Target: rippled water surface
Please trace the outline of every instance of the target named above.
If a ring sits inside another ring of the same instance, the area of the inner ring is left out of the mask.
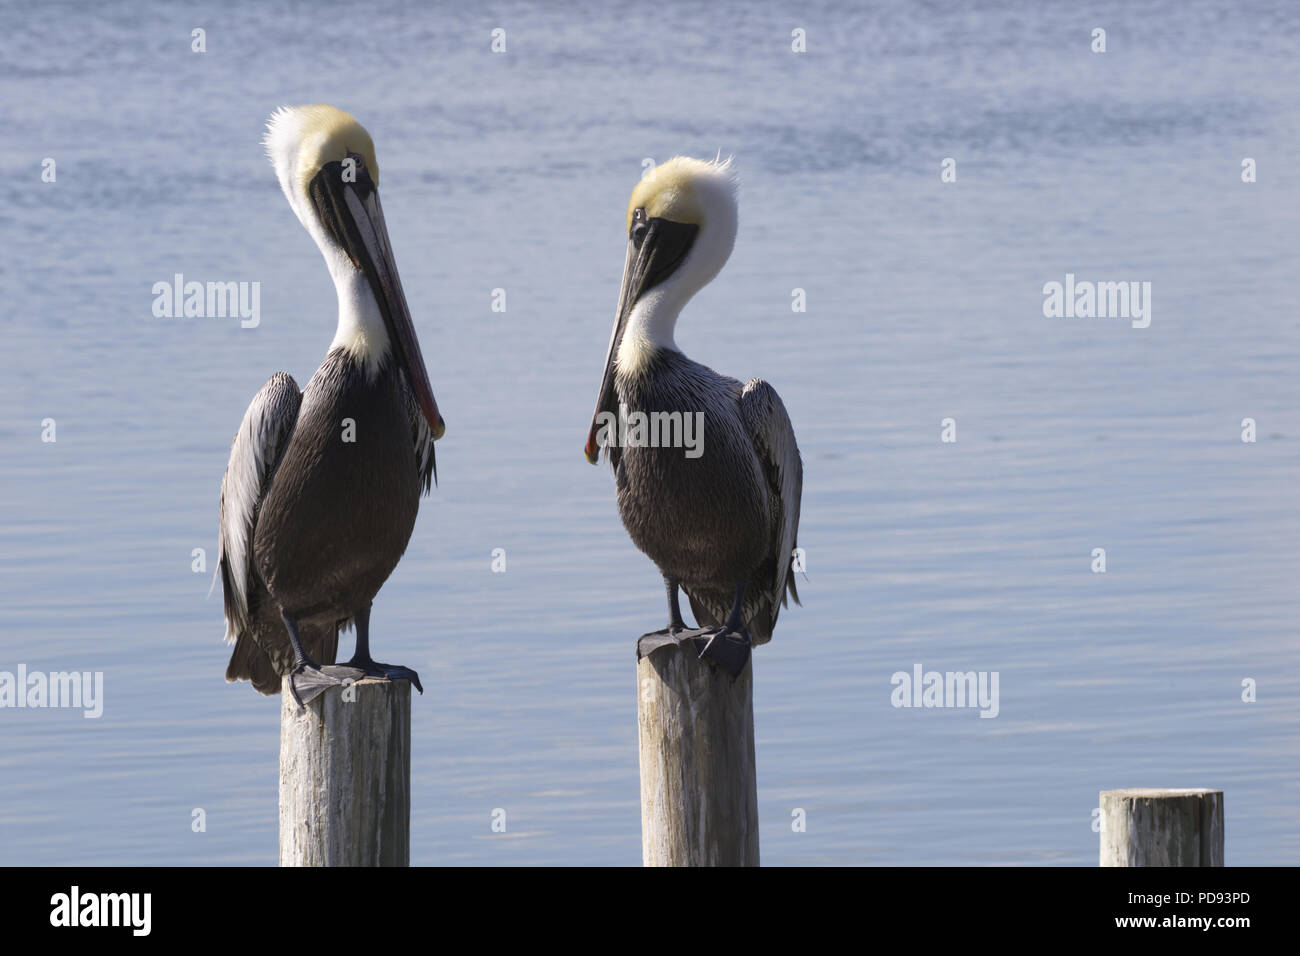
[[[691,356],[742,379],[761,374],[779,389],[797,429],[806,469],[800,538],[809,560],[802,598],[754,660],[762,854],[765,864],[1095,864],[1097,790],[1126,786],[1223,787],[1229,864],[1300,863],[1297,451],[1300,331],[1295,304],[1300,9],[1279,3],[821,4],[794,10],[740,2],[426,9],[425,4],[50,5],[9,14],[0,42],[5,137],[0,144],[0,331],[0,670],[103,670],[104,716],[92,721],[70,710],[0,710],[0,863],[275,863],[279,701],[225,683],[220,598],[190,565],[195,547],[215,558],[217,494],[232,435],[252,394],[277,369],[306,382],[334,333],[335,295],[319,254],[286,205],[258,145],[264,118],[281,103],[330,101],[357,114],[376,138],[388,226],[448,433],[438,447],[440,482],[373,614],[376,652],[422,672],[413,737],[413,863],[638,864],[640,857],[633,640],[663,618],[660,578],[619,525],[611,476],[580,457],[624,263],[624,205],[646,159],[734,153],[742,177],[740,233],[730,264],[682,313],[676,340]],[[151,286],[174,276],[261,283],[261,324],[153,317]],[[891,707],[891,674],[924,668],[1000,672],[1000,715]],[[1065,277],[1152,282],[1152,322],[1043,318],[1043,284]],[[492,28],[506,29],[507,54],[490,53]],[[942,158],[957,159],[957,182],[940,183]],[[1107,53],[1088,49],[1095,26],[1107,28]],[[508,833],[491,833],[492,809],[508,811]],[[1256,159],[1258,183],[1241,183],[1242,158]],[[807,30],[807,54],[790,52],[793,28]],[[190,52],[192,28],[206,29],[207,53]],[[956,419],[958,442],[939,442],[945,417]],[[57,160],[57,182],[39,181],[44,157]],[[491,573],[492,549],[506,549],[507,573]],[[1107,573],[1089,571],[1096,547],[1107,549]],[[791,832],[792,809],[807,811],[807,833]],[[1245,417],[1257,421],[1258,442],[1240,441]],[[792,289],[806,290],[807,312],[791,312]],[[207,832],[191,832],[192,809],[206,810]],[[57,422],[57,443],[40,441],[45,418]]]

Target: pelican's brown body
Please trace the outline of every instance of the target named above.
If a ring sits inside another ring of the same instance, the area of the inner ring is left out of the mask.
[[[683,448],[647,447],[611,447],[620,515],[631,539],[667,577],[681,582],[700,626],[721,625],[732,607],[737,583],[748,583],[744,606],[745,625],[755,645],[769,641],[787,585],[796,598],[792,573],[786,581],[776,581],[776,555],[780,549],[779,484],[771,481],[755,448],[754,432],[747,425],[744,412],[746,388],[767,386],[758,379],[746,386],[677,352],[659,349],[635,375],[617,374],[615,383],[618,399],[629,411],[703,413],[702,455],[690,459]]]
[[[399,377],[385,367],[369,381],[360,365],[338,349],[331,352],[305,389],[297,425],[258,519],[254,541],[256,563],[263,580],[282,610],[302,621],[345,618],[368,605],[401,559],[415,524],[421,488],[410,414]]]
[[[345,626],[356,611],[368,607],[403,555],[415,523],[421,491],[429,488],[432,459],[422,468],[415,452],[420,441],[418,411],[400,376],[385,363],[371,379],[358,361],[340,349],[332,350],[307,386],[283,456],[272,472],[253,526],[254,574],[248,584],[251,627],[238,637],[226,676],[228,680],[248,679],[263,693],[276,694],[294,658],[281,611],[296,618],[306,651],[320,664],[334,664],[339,626]],[[296,390],[292,378],[282,373],[263,389]]]

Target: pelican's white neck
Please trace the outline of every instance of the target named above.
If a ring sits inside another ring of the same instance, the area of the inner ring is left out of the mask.
[[[675,325],[681,308],[690,295],[683,296],[678,302],[664,295],[665,284],[650,291],[637,302],[629,316],[617,354],[617,371],[623,375],[636,375],[643,371],[655,353],[661,350],[679,351],[674,338]]]
[[[733,206],[725,207],[711,218],[711,226],[701,227],[690,250],[675,272],[644,294],[635,304],[627,322],[617,356],[617,371],[623,375],[636,375],[643,371],[657,350],[680,351],[675,342],[674,333],[679,314],[688,301],[717,275],[727,260],[734,245],[737,223]]]
[[[336,332],[330,348],[344,348],[365,369],[368,377],[373,378],[390,346],[388,331],[374,293],[365,275],[325,229],[305,197],[291,197],[290,201],[296,214],[320,250],[334,282],[338,303],[338,318]]]
[[[365,369],[372,379],[390,346],[388,331],[374,293],[364,274],[326,230],[308,194],[308,182],[301,174],[301,155],[305,142],[315,142],[319,134],[309,132],[308,125],[316,108],[281,110],[273,116],[264,142],[281,188],[295,215],[321,251],[334,283],[338,301],[338,322],[331,348],[345,348]]]
[[[390,350],[390,338],[379,306],[369,282],[363,272],[355,268],[347,257],[340,252],[341,264],[330,263],[330,270],[334,279],[338,300],[338,322],[335,335],[330,348],[342,348],[364,367],[368,377],[373,378],[383,358]],[[327,262],[332,258],[326,253]]]

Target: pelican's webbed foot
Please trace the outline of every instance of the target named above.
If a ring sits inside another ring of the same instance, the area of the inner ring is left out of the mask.
[[[660,648],[671,644],[680,646],[689,640],[707,638],[712,629],[704,628],[687,628],[682,625],[644,634],[637,640],[637,660],[645,657]],[[703,644],[697,641],[696,647],[697,651]]]
[[[711,661],[730,675],[733,680],[739,677],[751,655],[751,640],[746,630],[742,627],[735,629],[724,626],[710,629],[707,633],[708,637],[698,655],[698,659]]]
[[[289,689],[298,706],[303,707],[330,687],[342,684],[349,677],[360,677],[359,673],[348,668],[333,665],[319,666],[306,651],[299,636],[297,616],[282,611],[282,616],[294,654],[294,662],[289,674]]]
[[[346,666],[330,665],[319,667],[308,659],[297,663],[290,673],[289,686],[293,697],[301,708],[331,687],[343,684],[346,679],[358,680],[363,676],[360,671]]]
[[[387,664],[375,661],[370,654],[369,632],[370,606],[355,611],[354,618],[357,634],[356,650],[346,666],[360,670],[366,677],[391,681],[407,680],[423,695],[423,690],[417,672],[404,666]]]
[[[667,628],[642,635],[637,642],[637,657],[638,661],[660,648],[669,645],[683,646],[687,641],[694,640],[697,651],[704,646],[701,639],[707,638],[712,630],[707,628],[687,628],[681,614],[678,593],[679,581],[665,573],[664,580],[669,608],[669,624]]]
[[[734,606],[724,625],[705,628],[687,628],[682,619],[678,595],[679,581],[666,573],[664,579],[669,607],[669,627],[642,635],[637,641],[637,655],[639,660],[661,647],[671,644],[682,646],[691,641],[699,660],[706,660],[720,667],[734,679],[740,675],[750,657],[751,641],[742,621],[745,583],[737,584]]]
[[[407,680],[423,695],[423,689],[417,672],[412,669],[399,665],[394,665],[378,662],[368,658],[360,660],[355,657],[345,665],[362,673],[364,677],[392,681]]]

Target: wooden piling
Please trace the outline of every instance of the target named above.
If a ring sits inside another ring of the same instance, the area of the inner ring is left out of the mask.
[[[642,822],[643,864],[647,866],[756,866],[760,863],[752,695],[752,660],[734,682],[725,672],[699,659],[689,644],[686,649],[669,644],[638,660],[638,713]]]
[[[350,685],[332,687],[300,709],[285,683],[282,689],[279,812],[281,866],[408,866],[410,809],[410,684],[366,679]]]
[[[1123,789],[1100,792],[1101,825],[1100,866],[1159,867],[1224,866],[1223,791],[1210,789]]]

